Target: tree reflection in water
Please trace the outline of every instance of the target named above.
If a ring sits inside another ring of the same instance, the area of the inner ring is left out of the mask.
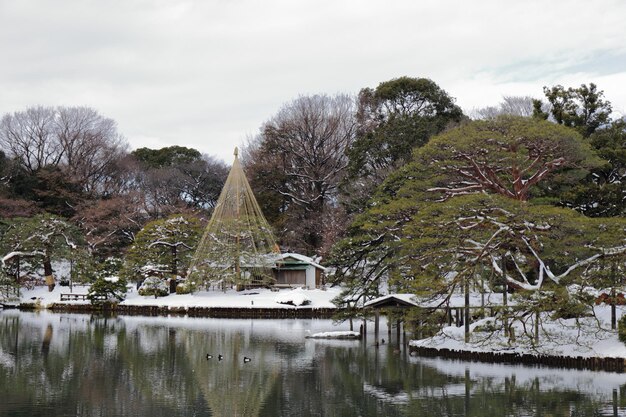
[[[1,311],[0,317],[0,415],[23,416],[188,416],[574,416],[623,415],[626,411],[626,377],[620,374],[470,363],[458,361],[409,357],[404,349],[389,344],[376,350],[372,342],[304,340],[306,330],[330,330],[333,322],[322,320],[219,320],[215,319],[124,317],[110,318],[82,315]],[[252,361],[244,363],[243,356],[251,357]],[[221,362],[216,359],[219,353],[225,357]]]

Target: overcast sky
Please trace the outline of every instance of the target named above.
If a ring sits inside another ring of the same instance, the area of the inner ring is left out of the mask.
[[[542,87],[559,83],[568,87],[594,81],[619,113],[626,114],[626,2],[620,0],[582,1],[480,1],[412,0],[408,1],[278,0],[108,0],[0,0],[0,115],[35,105],[91,106],[116,121],[132,147],[188,146],[231,162],[233,147],[257,133],[262,123],[276,114],[282,105],[301,95],[320,93],[357,93],[362,87],[376,87],[380,82],[401,76],[429,77],[447,91],[467,113],[473,108],[497,104],[504,95],[529,95],[542,98]]]

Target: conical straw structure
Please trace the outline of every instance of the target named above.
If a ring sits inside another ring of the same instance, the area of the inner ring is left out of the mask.
[[[237,148],[235,151],[235,159],[205,232],[198,246],[191,265],[189,278],[193,282],[202,283],[208,286],[212,284],[222,284],[222,288],[232,285],[242,288],[248,285],[267,285],[274,281],[272,270],[279,253],[271,229],[256,200],[239,161]]]

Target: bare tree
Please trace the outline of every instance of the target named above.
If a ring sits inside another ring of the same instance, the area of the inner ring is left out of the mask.
[[[471,115],[472,119],[479,119],[484,120],[493,119],[501,115],[506,115],[527,117],[531,117],[533,114],[533,98],[529,96],[504,96],[501,103],[495,106],[490,106],[472,110]]]
[[[250,149],[245,152],[247,168],[251,174],[251,181],[255,189],[268,189],[282,197],[278,209],[283,211],[284,223],[280,232],[283,241],[290,240],[292,248],[313,253],[323,246],[323,216],[328,207],[337,207],[338,185],[345,174],[348,163],[346,152],[354,139],[356,126],[354,101],[352,97],[345,95],[330,96],[315,95],[300,97],[284,106],[262,129],[257,149]],[[272,175],[257,175],[270,170]],[[275,217],[268,213],[270,219]]]
[[[111,180],[116,163],[127,153],[127,142],[117,131],[116,123],[111,119],[101,116],[96,110],[85,107],[47,107],[39,106],[29,108],[23,111],[5,115],[0,122],[0,146],[7,151],[8,156],[17,160],[29,174],[34,174],[46,167],[58,167],[74,182],[80,185],[83,191],[91,194],[103,192],[106,187],[106,182]]]
[[[136,234],[149,219],[142,206],[142,196],[140,192],[134,191],[104,199],[85,201],[78,205],[76,214],[72,219],[82,229],[90,254],[102,259],[119,254],[120,250],[133,242]]]
[[[56,137],[55,109],[48,107],[38,106],[29,108],[24,111],[5,115],[0,123],[0,144],[9,157],[18,159],[25,169],[31,174],[43,167],[49,165],[57,165],[62,157],[62,149]]]
[[[62,159],[67,171],[78,183],[82,185],[85,191],[90,193],[102,191],[114,171],[115,163],[127,153],[128,147],[124,138],[117,132],[116,123],[112,119],[103,117],[93,109],[85,107],[58,107],[57,112],[56,125],[58,141],[63,153]]]

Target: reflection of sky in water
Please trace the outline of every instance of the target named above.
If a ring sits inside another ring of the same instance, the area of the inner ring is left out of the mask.
[[[46,409],[41,415],[74,415],[81,409],[83,415],[123,415],[156,417],[174,415],[246,415],[265,416],[288,415],[386,416],[477,415],[537,415],[538,409],[557,415],[568,415],[575,410],[578,416],[598,415],[598,410],[626,413],[626,376],[612,373],[464,362],[444,359],[412,357],[388,338],[386,327],[382,325],[381,336],[387,339],[386,344],[375,349],[372,330],[365,342],[305,339],[306,334],[350,328],[348,322],[337,325],[330,320],[256,320],[123,316],[107,319],[78,314],[26,313],[3,310],[0,314],[0,396],[12,400],[0,405],[0,415],[27,416]],[[217,360],[218,353],[224,356],[222,361]],[[253,359],[244,364],[244,356]],[[207,352],[214,356],[207,361]]]

